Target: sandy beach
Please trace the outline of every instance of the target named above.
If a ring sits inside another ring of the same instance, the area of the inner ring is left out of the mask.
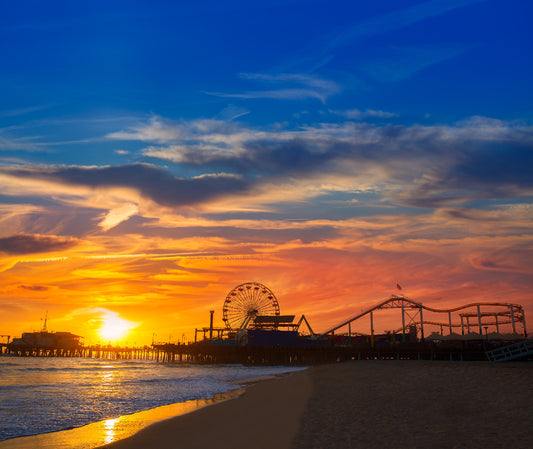
[[[315,366],[305,371],[249,385],[245,393],[238,398],[215,404],[192,413],[152,424],[129,438],[104,446],[110,449],[165,448],[204,448],[208,447],[297,449],[324,448],[533,448],[533,433],[530,428],[533,412],[533,363],[495,364],[480,362],[355,361],[341,364]]]

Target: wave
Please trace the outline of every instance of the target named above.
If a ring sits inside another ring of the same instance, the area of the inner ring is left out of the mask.
[[[20,361],[0,363],[0,440],[37,433],[43,433],[86,424],[173,403],[209,398],[216,394],[238,388],[228,382],[291,371],[288,367],[245,367],[241,365],[216,365],[168,364],[132,361],[28,358]]]
[[[22,365],[20,363],[12,362],[4,362],[0,363],[0,368],[6,366],[18,366]]]

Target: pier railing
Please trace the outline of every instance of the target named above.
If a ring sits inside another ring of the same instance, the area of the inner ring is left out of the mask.
[[[488,351],[486,352],[487,358],[491,361],[499,362],[506,361],[521,359],[530,356],[533,358],[533,339],[528,339],[520,342],[508,345]]]

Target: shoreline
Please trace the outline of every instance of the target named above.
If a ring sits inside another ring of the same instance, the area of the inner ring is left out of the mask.
[[[312,367],[299,370],[272,376],[262,376],[246,379],[244,393],[231,400],[216,403],[187,414],[156,422],[142,429],[130,437],[102,446],[96,449],[112,449],[181,448],[231,447],[233,449],[248,449],[252,447],[259,449],[278,449],[289,448],[292,441],[298,432],[300,420],[312,390],[311,373]]]
[[[187,414],[195,412],[203,408],[234,399],[238,398],[246,392],[246,388],[260,382],[271,380],[303,371],[308,368],[300,370],[271,375],[262,375],[228,382],[229,385],[237,386],[237,388],[214,394],[213,397],[196,399],[164,405],[145,410],[91,423],[78,427],[32,435],[14,437],[0,442],[0,449],[46,449],[96,449],[125,439],[134,435],[145,428],[159,422],[181,417]]]
[[[244,393],[246,387],[241,387],[216,394],[210,398],[190,400],[161,406],[96,422],[73,428],[33,435],[16,437],[0,441],[0,449],[50,449],[95,449],[102,446],[131,436],[151,424],[169,419],[176,418],[214,404],[237,398]],[[236,386],[242,383],[235,383]]]
[[[112,440],[126,437],[152,422],[189,412],[198,408],[240,394],[234,390],[260,378],[299,369],[294,367],[272,366],[255,367],[238,365],[162,364],[128,361],[87,360],[76,358],[29,358],[0,359],[0,371],[2,375],[0,382],[0,395],[2,423],[0,449],[14,448],[19,449],[40,447],[78,449],[92,449]]]

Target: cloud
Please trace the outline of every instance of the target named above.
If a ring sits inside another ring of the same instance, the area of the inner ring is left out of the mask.
[[[224,121],[231,121],[250,113],[250,111],[244,108],[230,104],[225,108],[217,115],[216,119]]]
[[[49,290],[50,289],[46,286],[38,285],[20,285],[19,288],[26,290],[40,292]]]
[[[299,182],[327,180],[336,177],[347,186],[358,185],[384,192],[396,203],[419,207],[438,207],[448,204],[456,204],[478,198],[501,198],[529,195],[531,191],[531,179],[527,169],[531,164],[533,140],[533,127],[524,123],[503,121],[484,117],[474,117],[451,125],[380,125],[365,123],[324,124],[293,130],[258,130],[235,124],[197,121],[175,124],[158,120],[139,127],[133,133],[146,142],[145,136],[151,135],[154,142],[167,143],[160,146],[152,145],[143,150],[144,155],[178,163],[183,167],[199,169],[208,167],[215,171],[226,171],[241,176],[247,192],[251,184],[258,185],[276,180],[291,179]],[[388,116],[393,113],[371,110],[363,111],[351,110],[353,116]],[[116,133],[111,138],[118,138]]]
[[[124,130],[108,133],[105,137],[112,140],[164,143],[179,141],[191,141],[192,144],[197,140],[202,140],[205,135],[214,136],[225,136],[234,134],[239,129],[239,125],[230,121],[210,119],[198,119],[189,121],[175,122],[156,115],[152,115],[147,123],[140,123]]]
[[[372,18],[354,25],[344,30],[328,40],[326,49],[329,50],[377,35],[388,33],[397,30],[408,27],[422,21],[438,16],[447,12],[473,4],[482,2],[486,0],[431,0],[426,2],[418,3],[409,7]]]
[[[0,113],[0,118],[8,117],[12,117],[24,115],[43,110],[52,107],[51,103],[46,105],[39,105],[22,108],[14,109],[1,112]]]
[[[363,66],[363,70],[376,80],[382,82],[397,82],[411,77],[417,73],[431,66],[458,56],[473,48],[470,46],[452,46],[448,47],[438,46],[430,47],[396,47],[389,49],[387,55],[367,62]]]
[[[137,213],[146,214],[147,200],[166,207],[215,207],[230,210],[262,210],[260,205],[303,200],[336,192],[374,192],[376,199],[396,205],[423,208],[447,208],[480,199],[517,198],[531,196],[533,187],[528,168],[532,163],[533,127],[522,122],[509,122],[483,117],[475,117],[450,125],[398,125],[357,122],[327,123],[290,130],[251,128],[239,123],[216,120],[198,120],[174,122],[154,116],[147,123],[109,134],[108,139],[138,141],[151,144],[142,150],[144,156],[175,163],[181,176],[176,176],[169,168],[143,163],[96,167],[14,167],[0,169],[6,192],[14,196],[26,186],[35,196],[42,192],[64,202],[107,210],[105,218],[100,214],[100,228],[108,230]],[[383,111],[368,110],[360,113],[376,116],[390,114]]]
[[[47,167],[23,168],[3,170],[12,177],[37,179],[62,184],[95,188],[125,188],[138,191],[143,196],[165,206],[191,206],[201,204],[223,196],[235,193],[241,193],[249,188],[249,183],[244,179],[238,176],[229,174],[208,174],[191,178],[178,178],[166,170],[147,164],[132,164],[128,165],[97,167]],[[106,227],[116,222],[119,217],[134,213],[132,206],[126,209],[117,210],[111,217],[104,221]]]
[[[342,111],[336,111],[330,110],[330,112],[345,118],[359,120],[367,118],[392,118],[399,117],[399,115],[395,113],[379,110],[365,109],[367,110],[353,109]]]
[[[256,99],[263,98],[285,100],[294,100],[317,99],[325,104],[327,98],[340,92],[341,88],[337,83],[312,75],[291,73],[274,75],[254,73],[244,73],[239,76],[247,80],[251,80],[271,84],[279,85],[280,87],[276,89],[271,89],[255,90],[235,93],[217,92],[206,92],[207,94],[220,97],[227,98]]]
[[[109,230],[134,215],[138,212],[138,208],[135,204],[127,203],[122,206],[111,210],[99,224],[100,227],[105,231]]]
[[[481,270],[512,272],[521,273],[529,275],[533,274],[533,269],[530,264],[533,254],[533,247],[530,242],[525,242],[521,246],[517,247],[510,246],[502,249],[475,254],[470,257],[470,262],[474,268]]]
[[[313,71],[325,65],[334,58],[335,52],[340,48],[346,47],[378,36],[407,28],[418,23],[467,6],[486,1],[487,0],[429,0],[373,17],[342,28],[339,32],[337,27],[335,32],[324,35],[318,42],[313,43],[307,55],[302,58],[292,58],[290,62],[284,66],[284,71],[290,68],[304,66],[313,68]],[[394,76],[390,71],[386,71],[387,76]],[[411,63],[411,70],[416,69]],[[404,72],[403,77],[410,76]],[[385,72],[380,75],[385,77]]]
[[[16,138],[4,137],[0,135],[0,150],[6,150],[11,151],[15,150],[32,151],[39,151],[43,150],[39,146],[27,139],[20,138]]]
[[[480,225],[484,223],[490,223],[491,225],[495,222],[507,222],[522,223],[527,226],[533,219],[533,205],[529,204],[504,204],[489,210],[477,209],[454,208],[444,209],[440,212],[446,216],[453,219],[478,222]]]
[[[293,88],[291,89],[287,88],[285,89],[254,91],[250,91],[243,93],[241,93],[206,92],[206,94],[223,98],[252,99],[266,99],[289,100],[297,100],[316,99],[322,102],[325,102],[326,96],[320,92],[311,89]]]
[[[0,252],[9,255],[20,255],[49,252],[62,251],[73,247],[80,243],[76,239],[69,237],[51,236],[23,234],[19,234],[10,237],[0,238]]]

